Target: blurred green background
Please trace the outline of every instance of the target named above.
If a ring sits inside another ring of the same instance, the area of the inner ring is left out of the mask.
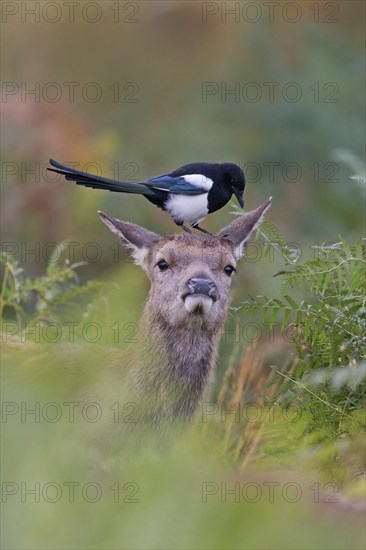
[[[289,242],[298,243],[305,256],[310,256],[312,244],[338,240],[340,234],[351,242],[362,234],[365,220],[364,191],[360,182],[349,178],[364,171],[364,2],[350,0],[331,2],[249,2],[147,1],[129,2],[2,2],[2,238],[5,250],[15,255],[26,275],[34,277],[44,274],[53,243],[67,243],[63,255],[67,259],[73,242],[72,261],[87,261],[78,271],[82,284],[91,279],[109,283],[110,290],[98,315],[102,326],[138,321],[148,286],[145,275],[128,261],[115,261],[118,248],[114,236],[101,224],[96,210],[166,233],[177,230],[169,217],[142,198],[81,188],[46,173],[49,157],[110,177],[138,181],[195,161],[234,162],[242,166],[246,174],[245,210],[253,209],[271,194],[274,198],[268,218],[276,224]],[[312,527],[315,515],[283,502],[275,506],[261,503],[243,519],[242,510],[218,501],[204,507],[199,496],[202,470],[210,472],[210,479],[226,479],[221,463],[207,465],[207,449],[197,452],[197,440],[187,442],[186,456],[181,447],[168,464],[150,463],[141,471],[139,465],[130,471],[128,481],[136,476],[147,489],[141,504],[127,510],[102,501],[92,509],[85,503],[73,506],[47,503],[10,505],[5,548],[170,548],[359,548],[364,540],[359,526],[337,527],[337,516],[320,520]],[[6,455],[6,480],[84,479],[87,444],[67,425],[58,430],[18,425],[6,432],[9,451]],[[62,388],[54,400],[69,399],[76,385],[56,374],[45,382],[20,385],[32,366],[64,365],[62,353],[38,357],[40,345],[29,352],[11,351],[9,365],[21,372],[10,382],[9,401],[50,399],[53,387]],[[245,262],[239,271],[233,290],[234,304],[246,299],[249,293],[271,293],[280,283],[271,277],[282,263]],[[215,232],[233,219],[230,204],[204,221],[204,227]],[[103,475],[99,470],[95,479],[106,486],[125,476],[124,470]],[[222,346],[219,373],[226,369],[233,345],[229,338]],[[88,314],[87,300],[83,310],[65,311],[63,319],[79,319]],[[282,351],[272,345],[268,361]],[[89,351],[83,368],[95,353]]]

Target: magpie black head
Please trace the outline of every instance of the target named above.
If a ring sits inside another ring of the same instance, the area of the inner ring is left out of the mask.
[[[226,187],[230,189],[235,195],[242,209],[244,205],[244,200],[245,178],[244,173],[242,169],[237,165],[232,163],[224,163],[220,166],[222,167],[223,181]]]

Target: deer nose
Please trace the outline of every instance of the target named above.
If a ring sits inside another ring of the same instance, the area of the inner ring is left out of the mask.
[[[188,281],[188,286],[192,293],[193,294],[199,294],[206,295],[216,300],[215,291],[216,289],[215,284],[212,280],[204,278],[194,277]]]

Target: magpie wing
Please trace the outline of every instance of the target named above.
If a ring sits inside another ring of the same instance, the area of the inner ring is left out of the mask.
[[[169,174],[164,174],[150,179],[145,182],[144,181],[145,185],[154,189],[162,191],[166,191],[173,194],[182,195],[189,195],[193,196],[202,194],[207,192],[207,190],[196,185],[194,185],[185,180],[183,176],[179,177],[174,177]]]

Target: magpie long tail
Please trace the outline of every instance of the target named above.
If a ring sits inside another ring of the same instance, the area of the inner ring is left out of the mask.
[[[48,170],[64,176],[66,180],[74,181],[76,184],[96,189],[102,189],[117,192],[139,194],[147,196],[154,196],[154,191],[142,183],[135,183],[125,182],[91,174],[86,172],[82,172],[78,170],[62,164],[50,158],[49,162],[53,168],[48,168]]]

